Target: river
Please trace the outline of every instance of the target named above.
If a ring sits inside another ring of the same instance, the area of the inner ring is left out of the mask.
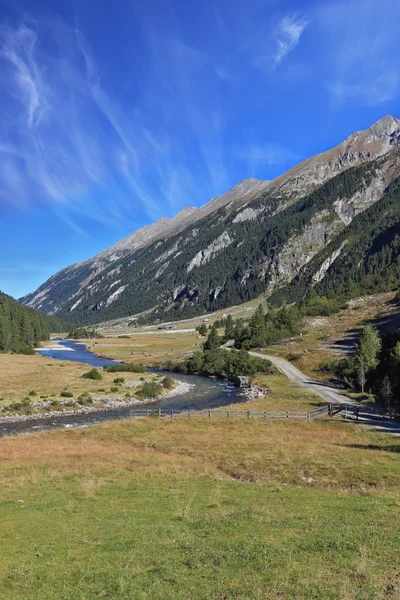
[[[134,417],[134,412],[139,408],[149,408],[153,410],[164,409],[190,410],[213,409],[231,404],[243,402],[243,397],[235,386],[229,382],[210,379],[198,376],[173,373],[173,379],[189,383],[194,385],[189,392],[170,398],[160,400],[154,403],[108,411],[100,411],[95,413],[61,417],[49,417],[39,421],[24,421],[6,424],[0,424],[0,437],[12,433],[19,433],[31,431],[37,431],[59,427],[66,428],[93,425],[105,421],[125,419]],[[80,362],[97,368],[114,364],[118,361],[100,357],[88,350],[84,344],[69,340],[55,339],[63,349],[45,349],[38,351],[42,355],[55,360]],[[135,374],[123,374],[128,380],[130,375],[134,378]]]

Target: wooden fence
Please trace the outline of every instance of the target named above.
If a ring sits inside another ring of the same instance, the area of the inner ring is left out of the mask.
[[[258,419],[306,419],[311,420],[324,417],[329,415],[329,405],[325,405],[308,412],[300,411],[271,411],[239,410],[224,410],[220,409],[210,410],[167,409],[132,409],[129,416],[136,417],[156,417],[173,419],[181,417],[192,418],[200,417],[209,419],[218,418],[235,419],[233,418]]]

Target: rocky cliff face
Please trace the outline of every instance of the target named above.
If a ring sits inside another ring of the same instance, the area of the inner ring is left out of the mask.
[[[27,305],[83,323],[97,322],[153,309],[155,316],[177,318],[238,303],[266,291],[270,293],[292,281],[310,264],[360,215],[382,200],[387,187],[400,173],[400,121],[388,115],[368,129],[354,134],[333,149],[306,160],[272,182],[247,178],[225,194],[216,197],[199,209],[190,206],[172,219],[164,218],[132,234],[114,246],[105,250],[92,259],[72,266],[56,274],[35,292],[22,299]],[[318,268],[312,281],[321,282],[334,262],[346,248],[344,241]]]

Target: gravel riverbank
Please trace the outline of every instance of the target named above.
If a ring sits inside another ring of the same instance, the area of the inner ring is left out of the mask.
[[[0,417],[0,424],[4,424],[33,421],[39,421],[44,419],[53,418],[57,419],[63,417],[92,414],[98,412],[110,411],[132,407],[146,405],[155,403],[161,400],[172,398],[189,392],[196,385],[185,382],[176,382],[177,386],[165,394],[160,395],[152,399],[140,400],[136,398],[124,399],[110,398],[106,399],[102,398],[94,398],[95,401],[101,401],[105,403],[100,407],[93,407],[87,406],[80,408],[75,408],[70,410],[54,411],[50,411],[42,413],[35,413],[27,415],[13,415]]]

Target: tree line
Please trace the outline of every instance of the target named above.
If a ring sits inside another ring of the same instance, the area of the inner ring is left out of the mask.
[[[250,379],[259,373],[268,374],[274,372],[274,368],[269,360],[260,359],[253,357],[244,349],[230,351],[220,346],[224,343],[224,337],[219,335],[215,323],[209,332],[206,340],[203,345],[202,350],[196,351],[193,355],[181,362],[177,363],[170,361],[164,366],[166,370],[210,376],[214,376],[232,381],[236,381],[238,376],[248,376]]]
[[[33,353],[35,346],[38,346],[40,342],[48,340],[51,332],[59,332],[65,330],[65,324],[60,320],[56,318],[48,316],[36,310],[23,306],[6,294],[0,292],[0,352]]]
[[[353,354],[349,357],[320,364],[320,371],[333,372],[335,376],[346,382],[353,389],[374,394],[382,403],[386,410],[399,409],[400,391],[400,330],[394,333],[390,333],[381,339],[378,331],[373,325],[368,325],[363,328]]]

